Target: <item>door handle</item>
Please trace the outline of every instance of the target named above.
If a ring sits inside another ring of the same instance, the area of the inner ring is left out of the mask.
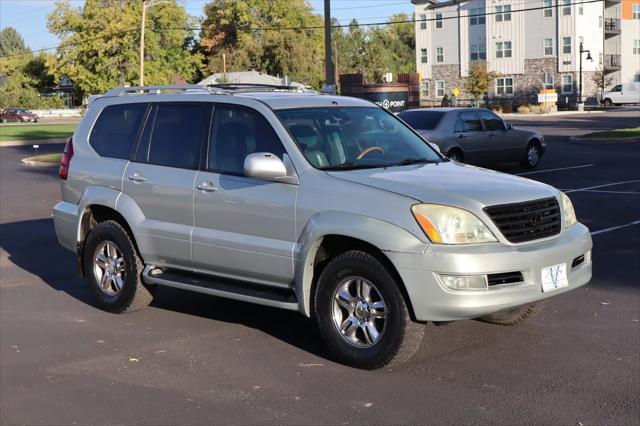
[[[134,172],[132,176],[131,174],[128,178],[135,183],[142,183],[146,181],[147,179],[147,178],[143,176],[138,172]]]
[[[465,137],[465,135],[463,134],[461,134],[459,135],[458,136],[459,139],[464,139]]]
[[[217,191],[218,188],[214,187],[211,182],[205,181],[198,185],[197,184],[197,189],[198,189],[205,192],[212,192]]]

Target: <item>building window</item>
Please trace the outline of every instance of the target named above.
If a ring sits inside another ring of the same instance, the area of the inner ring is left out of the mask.
[[[544,55],[547,56],[552,56],[553,54],[553,39],[551,38],[545,38],[544,41]]]
[[[562,78],[562,93],[565,94],[569,94],[573,93],[573,76],[569,74],[570,75],[563,75]]]
[[[420,29],[422,30],[426,30],[427,28],[427,20],[426,22],[427,17],[425,14],[421,14],[420,16],[419,14],[420,25]]]
[[[543,16],[544,18],[548,18],[553,17],[553,0],[543,0]]]
[[[601,14],[599,17],[599,28],[603,28],[603,17]]]
[[[632,19],[635,20],[640,20],[640,3],[633,3],[632,6]]]
[[[572,50],[572,44],[571,37],[563,37],[563,54],[571,54]]]
[[[640,55],[640,39],[634,39],[633,42],[633,54],[636,55]]]
[[[544,78],[543,87],[546,89],[553,89],[555,83],[554,79],[554,75],[553,73],[545,72],[544,74]]]
[[[428,63],[428,53],[427,49],[423,49],[425,48],[421,49],[420,48],[421,56],[421,63]]]
[[[496,79],[496,95],[503,96],[509,96],[513,95],[513,78],[509,77],[502,77]]]
[[[469,19],[469,24],[472,25],[482,25],[486,24],[486,15],[485,8],[472,8],[474,9],[470,9],[469,14],[470,18]]]
[[[436,92],[437,97],[443,97],[445,94],[445,83],[443,80],[440,80],[436,81],[436,88],[437,94]]]
[[[472,61],[475,60],[486,60],[486,44],[472,44],[470,47],[470,58]]]
[[[634,74],[634,80],[632,81],[636,82],[640,82],[640,74],[636,74],[635,76]]]
[[[511,5],[504,5],[500,6],[496,6],[495,9],[496,14],[495,17],[495,21],[498,22],[507,21],[511,21]]]
[[[581,17],[584,13],[584,8],[582,2],[583,1],[581,1],[578,6],[578,13]]]
[[[442,13],[436,13],[435,16],[435,27],[438,28],[443,28],[443,24],[442,19],[443,17]]]
[[[599,53],[599,65],[602,66],[603,64],[603,53]]]
[[[509,40],[505,42],[496,42],[496,58],[508,58],[512,57],[512,44]]]
[[[436,62],[439,63],[443,63],[444,61],[444,48],[442,47],[437,47],[436,50]]]
[[[430,84],[429,80],[424,79],[422,80],[421,81],[421,97],[424,98],[429,98],[430,96]]]
[[[571,15],[571,0],[562,0],[562,14],[563,16],[567,16]]]

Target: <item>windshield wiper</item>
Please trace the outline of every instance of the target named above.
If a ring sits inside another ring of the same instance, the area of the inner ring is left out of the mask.
[[[343,170],[365,169],[370,168],[378,168],[387,167],[387,164],[360,164],[352,162],[347,162],[342,164],[331,166],[323,167],[319,169],[326,171]]]
[[[401,161],[387,165],[390,166],[399,166],[415,164],[425,164],[438,163],[442,160],[435,160],[423,158],[416,158],[410,157]]]

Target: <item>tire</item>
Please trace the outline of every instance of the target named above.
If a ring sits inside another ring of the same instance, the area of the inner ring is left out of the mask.
[[[328,349],[337,361],[360,369],[376,369],[388,365],[398,365],[409,360],[418,350],[424,334],[424,325],[412,321],[399,285],[383,264],[370,254],[357,250],[350,250],[338,256],[328,263],[322,272],[317,283],[314,302],[314,317],[320,333]],[[350,324],[343,333],[339,329],[340,325]],[[377,332],[370,331],[373,326]],[[350,296],[352,303],[347,303]],[[345,297],[345,289],[349,297]],[[367,285],[370,291],[365,291]]]
[[[529,169],[535,168],[538,164],[540,160],[541,154],[541,148],[539,143],[537,140],[531,140],[528,144],[524,155],[521,161],[522,167]]]
[[[609,107],[613,105],[612,100],[610,98],[606,98],[603,103],[607,107]]]
[[[90,232],[85,241],[83,253],[83,264],[86,277],[90,287],[95,297],[97,305],[104,310],[115,313],[134,312],[150,304],[153,299],[152,292],[142,283],[140,275],[143,269],[143,265],[129,236],[125,229],[115,221],[106,221],[100,223]],[[97,259],[99,254],[102,255],[102,267]],[[104,285],[100,284],[102,276],[105,278]]]
[[[485,322],[503,326],[515,326],[526,320],[534,317],[541,313],[546,305],[546,301],[542,301],[522,306],[514,309],[499,312],[481,317],[478,320]]]
[[[451,160],[456,162],[463,163],[464,159],[464,155],[462,151],[457,148],[453,148],[447,153],[447,157]]]

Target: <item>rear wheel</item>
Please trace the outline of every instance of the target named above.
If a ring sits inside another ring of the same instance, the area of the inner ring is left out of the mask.
[[[106,221],[98,224],[88,235],[83,252],[84,269],[88,281],[99,307],[110,312],[120,313],[136,311],[149,304],[153,298],[151,292],[142,282],[140,276],[143,266],[137,255],[135,248],[125,229],[118,223],[114,221]]]
[[[447,156],[450,160],[461,163],[463,162],[464,158],[463,154],[461,150],[457,148],[452,148],[447,154]]]
[[[317,283],[314,312],[317,325],[324,341],[331,353],[339,362],[359,368],[374,369],[390,364],[399,364],[410,359],[419,348],[424,332],[424,325],[412,322],[402,294],[396,281],[382,263],[368,253],[356,249],[337,256],[324,269]]]
[[[547,301],[543,301],[522,306],[514,309],[503,311],[493,314],[484,316],[479,318],[481,321],[504,326],[515,326],[527,319],[537,316],[544,308]]]
[[[540,145],[538,141],[534,140],[534,141],[529,142],[524,156],[521,161],[521,165],[526,168],[531,169],[535,168],[538,164],[541,156],[541,150]]]

